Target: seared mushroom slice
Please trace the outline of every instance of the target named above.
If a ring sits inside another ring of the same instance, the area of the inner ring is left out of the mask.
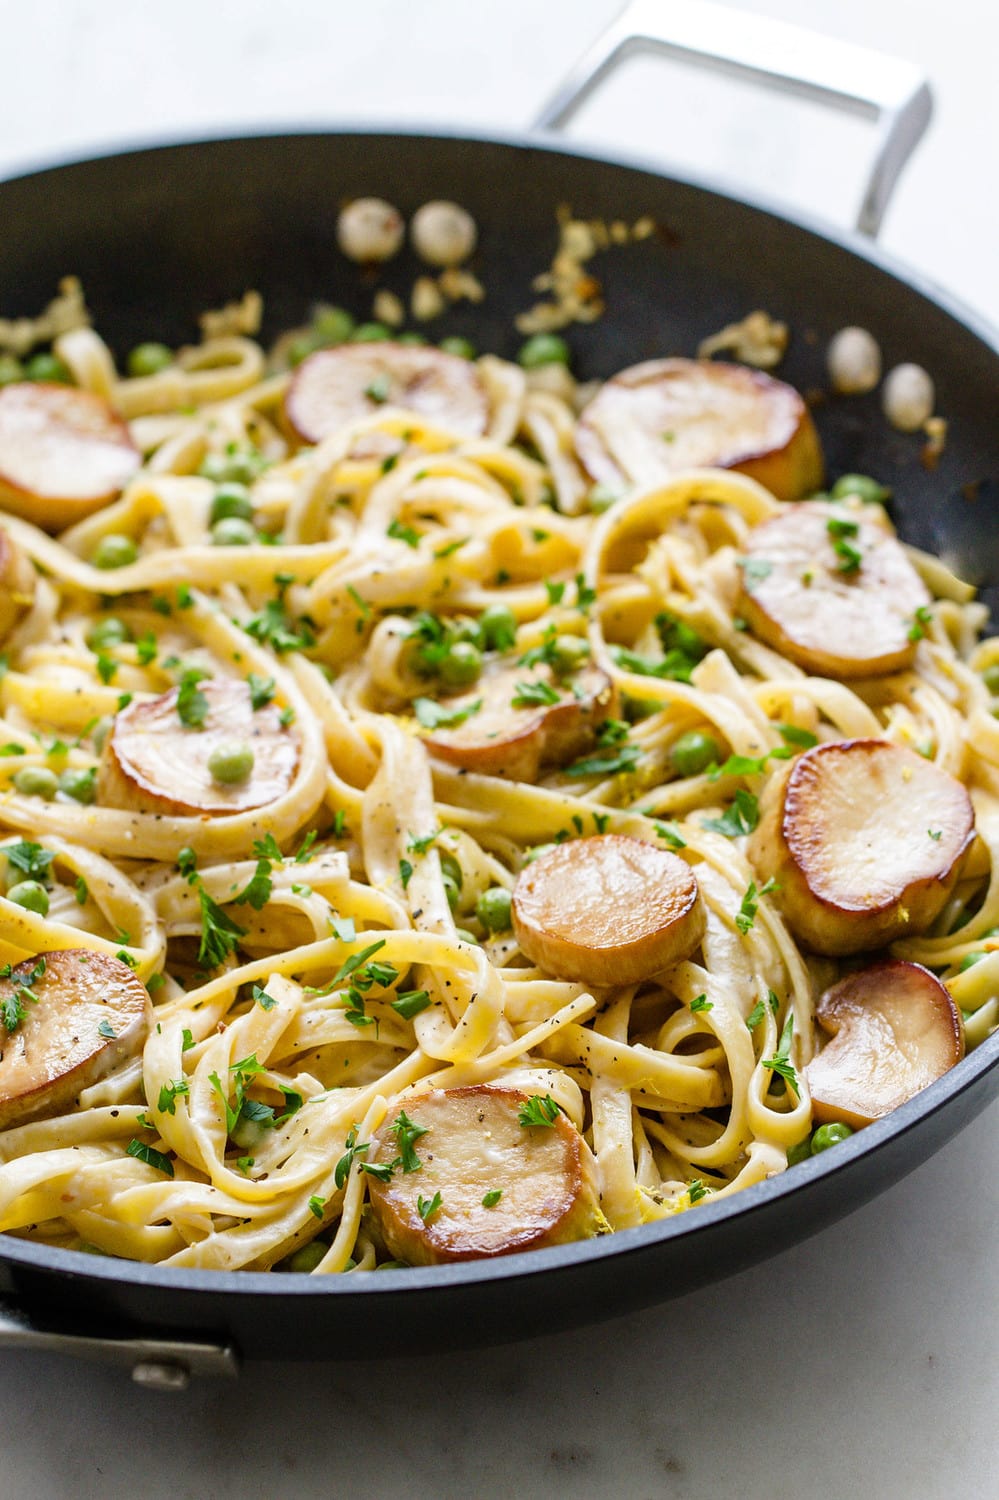
[[[886,1115],[948,1071],[964,1054],[964,1035],[960,1013],[946,988],[930,971],[915,963],[887,959],[849,975],[824,993],[815,1012],[819,1025],[832,1038],[806,1066],[805,1073],[812,1098],[814,1118],[819,1122],[843,1122],[856,1129]]]
[[[913,751],[876,738],[826,743],[803,753],[769,784],[762,799],[760,821],[748,851],[761,878],[777,882],[775,897],[795,933],[817,952],[836,956],[882,947],[896,939],[925,932],[941,911],[974,838],[974,814],[967,791],[961,783]]]
[[[419,1265],[492,1257],[591,1237],[601,1226],[594,1160],[582,1136],[548,1096],[532,1096],[517,1090],[487,1084],[434,1091],[407,1101],[406,1119],[425,1133],[409,1138],[420,1165],[407,1171],[398,1165],[386,1182],[369,1175],[368,1186],[374,1215],[388,1250],[396,1259]],[[366,1160],[375,1163],[395,1162],[401,1152],[398,1114],[378,1132]]]
[[[33,566],[5,529],[0,528],[0,642],[5,639],[32,606],[35,597],[36,575]]]
[[[469,437],[483,434],[488,424],[489,410],[485,389],[473,362],[432,348],[379,342],[350,345],[318,351],[303,361],[293,376],[283,402],[285,418],[295,435],[304,443],[316,443],[353,421],[376,413],[383,406],[400,407]]]
[[[594,745],[599,726],[616,712],[617,694],[611,679],[599,668],[588,667],[571,677],[557,677],[545,663],[531,667],[502,668],[482,678],[474,691],[444,700],[441,706],[454,716],[468,715],[453,727],[432,728],[425,738],[429,749],[441,758],[472,772],[534,782],[543,766],[564,765]]]
[[[712,466],[737,470],[760,482],[779,499],[792,500],[814,492],[823,484],[823,462],[819,440],[806,405],[795,389],[761,372],[730,363],[672,358],[645,362],[624,370],[605,383],[580,414],[576,438],[577,453],[592,479],[615,488],[660,483],[689,467]]]
[[[541,854],[521,872],[514,889],[512,904],[513,929],[523,953],[540,967],[559,977],[598,987],[636,984],[689,957],[699,944],[705,929],[705,915],[695,874],[679,856],[621,834],[569,840]]]
[[[142,458],[132,442],[126,425],[103,399],[89,392],[64,385],[29,382],[0,387],[0,506],[51,532],[60,531],[112,501],[139,469]]]
[[[81,1090],[99,1081],[123,1062],[140,1055],[150,1029],[152,1008],[148,993],[127,965],[112,956],[88,949],[70,949],[46,953],[17,965],[7,978],[0,979],[0,1005],[4,1011],[0,1029],[0,1130],[26,1119],[57,1114],[73,1105]]]
[[[287,792],[296,771],[301,746],[295,729],[282,724],[279,710],[272,704],[254,710],[248,686],[237,679],[219,678],[199,680],[196,688],[206,701],[200,727],[186,725],[179,712],[180,691],[177,687],[150,701],[130,705],[118,714],[102,753],[97,784],[99,802],[126,809],[184,816],[234,814],[269,804]],[[248,772],[239,779],[220,779],[218,756],[236,758],[240,751]]]
[[[812,674],[845,679],[882,675],[903,670],[912,664],[919,636],[917,612],[928,607],[931,597],[886,523],[876,521],[844,507],[819,501],[790,507],[751,531],[740,567],[741,585],[736,608],[755,635]]]

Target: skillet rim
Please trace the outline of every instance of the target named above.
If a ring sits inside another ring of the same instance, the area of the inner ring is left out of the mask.
[[[731,1220],[764,1215],[786,1197],[814,1189],[866,1161],[868,1181],[849,1206],[839,1205],[808,1227],[793,1224],[786,1240],[749,1259],[755,1263],[847,1216],[924,1163],[991,1101],[990,1095],[977,1100],[968,1119],[955,1118],[953,1127],[881,1182],[871,1181],[873,1162],[891,1146],[947,1110],[999,1068],[999,1030],[941,1078],[891,1113],[819,1156],[780,1174],[719,1201],[702,1203],[693,1217],[686,1212],[600,1237],[502,1257],[348,1277],[317,1277],[307,1274],[173,1267],[70,1251],[0,1233],[0,1268],[5,1265],[140,1290],[260,1298],[295,1296],[395,1299],[401,1292],[432,1294],[456,1286],[519,1282],[612,1260],[625,1261],[681,1239],[692,1246]],[[248,146],[258,142],[345,137],[507,148],[639,172],[765,215],[779,224],[811,235],[876,268],[932,304],[977,339],[999,360],[999,326],[928,275],[857,231],[833,225],[815,215],[756,192],[747,195],[722,174],[690,174],[635,152],[606,154],[586,143],[520,132],[479,132],[461,127],[350,121],[316,126],[274,124],[262,129],[156,135],[89,147],[80,155],[56,153],[21,163],[0,173],[0,204],[5,186],[80,167],[111,164],[119,160],[219,145]],[[727,1268],[711,1267],[701,1282],[717,1282],[741,1268],[734,1263]],[[589,1322],[620,1310],[613,1307],[575,1319]],[[999,1093],[999,1080],[993,1080],[991,1094]],[[660,1301],[672,1295],[665,1286]]]

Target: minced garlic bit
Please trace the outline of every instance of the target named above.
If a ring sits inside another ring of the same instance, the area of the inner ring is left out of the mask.
[[[549,270],[534,278],[534,291],[552,293],[551,300],[541,301],[515,319],[516,327],[523,334],[555,331],[573,322],[592,323],[604,313],[601,282],[583,269],[597,251],[647,238],[655,232],[655,221],[647,215],[630,227],[623,221],[617,219],[609,224],[602,220],[585,221],[574,219],[567,205],[560,205],[557,216],[560,230],[559,245]]]
[[[438,279],[439,289],[449,301],[467,300],[473,303],[480,303],[485,297],[484,289],[476,277],[469,272],[455,267],[450,267],[442,272]]]
[[[400,299],[392,292],[386,289],[381,289],[375,294],[372,311],[374,319],[392,328],[401,327],[405,320],[405,309]]]
[[[238,301],[229,302],[221,309],[204,311],[198,318],[203,341],[232,336],[254,337],[260,330],[263,311],[263,299],[257,291],[250,290]]]
[[[429,321],[437,317],[445,310],[446,304],[445,299],[435,280],[428,276],[421,276],[414,283],[411,295],[411,309],[413,317],[419,321]]]
[[[948,430],[948,423],[946,419],[939,416],[931,416],[923,423],[923,431],[926,435],[927,440],[921,452],[921,462],[929,469],[934,468],[945,449]]]
[[[76,277],[66,277],[59,282],[59,293],[37,318],[0,319],[0,351],[21,358],[37,345],[50,342],[61,335],[78,328],[89,327],[92,321],[86,306],[81,284]]]
[[[697,351],[699,358],[708,358],[719,352],[731,352],[737,360],[761,369],[772,369],[781,362],[788,344],[788,329],[785,323],[774,320],[764,310],[755,310],[739,322],[728,325],[715,334],[701,341]]]

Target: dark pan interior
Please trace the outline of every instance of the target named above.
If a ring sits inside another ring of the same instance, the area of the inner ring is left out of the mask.
[[[844,323],[867,326],[882,344],[886,366],[912,359],[932,372],[949,435],[936,469],[921,462],[922,439],[891,430],[873,397],[821,399],[815,411],[832,476],[849,470],[873,474],[893,488],[895,521],[907,539],[940,555],[980,588],[999,618],[999,357],[995,335],[870,251],[715,192],[635,167],[525,142],[374,133],[251,138],[150,149],[56,168],[0,184],[0,316],[36,313],[68,272],[80,276],[98,327],[120,354],[145,338],[179,342],[196,336],[196,314],[255,287],[265,295],[267,335],[302,321],[314,300],[334,301],[367,318],[375,285],[335,249],[334,226],[342,201],[365,193],[388,197],[407,215],[428,198],[454,198],[475,214],[481,239],[473,267],[487,288],[484,304],[461,304],[429,329],[433,336],[464,333],[481,349],[511,355],[519,343],[512,317],[535,301],[531,280],[548,266],[557,240],[555,209],[566,202],[578,217],[656,218],[660,232],[641,244],[600,254],[590,265],[605,287],[608,312],[597,324],[568,331],[578,376],[603,376],[650,356],[693,353],[701,338],[759,306],[790,324],[793,341],[779,374],[806,392],[824,388],[824,346]],[[62,1253],[11,1240],[3,1247],[7,1285],[62,1324],[209,1328],[232,1334],[247,1352],[321,1357],[493,1341],[618,1313],[733,1272],[844,1214],[925,1158],[988,1102],[996,1087],[999,1038],[994,1038],[948,1078],[835,1153],[836,1162],[810,1161],[790,1176],[675,1221],[599,1241],[489,1264],[371,1276],[318,1286],[307,1278],[171,1272]],[[406,252],[380,281],[405,295],[419,267]]]

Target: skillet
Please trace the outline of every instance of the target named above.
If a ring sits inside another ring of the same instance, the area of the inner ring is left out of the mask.
[[[256,286],[267,302],[265,337],[303,321],[317,296],[367,316],[373,289],[335,251],[334,226],[341,201],[374,191],[408,214],[428,198],[453,197],[475,215],[481,235],[475,266],[488,291],[482,306],[450,312],[434,331],[472,336],[478,348],[512,356],[518,344],[512,318],[532,302],[531,282],[555,249],[555,206],[566,201],[579,217],[656,218],[659,235],[592,263],[605,286],[608,315],[594,325],[569,331],[577,375],[598,378],[646,358],[694,351],[701,338],[759,306],[788,322],[793,340],[779,375],[805,391],[825,386],[824,348],[845,322],[869,327],[882,344],[886,367],[911,358],[931,370],[949,427],[946,449],[933,471],[920,463],[920,441],[888,428],[873,397],[828,399],[815,410],[830,472],[871,472],[894,489],[894,518],[905,539],[939,554],[980,587],[995,619],[999,611],[999,339],[973,315],[862,241],[682,177],[532,139],[345,130],[152,147],[35,172],[0,185],[0,302],[6,316],[37,311],[67,271],[81,276],[97,326],[119,353],[148,337],[176,344],[193,336],[195,313]],[[603,1239],[482,1263],[337,1278],[166,1270],[10,1240],[0,1241],[0,1289],[11,1296],[0,1340],[121,1359],[148,1385],[181,1385],[191,1371],[233,1372],[239,1356],[350,1358],[502,1341],[616,1314],[695,1289],[820,1230],[911,1170],[969,1122],[999,1090],[999,1036],[993,1036],[952,1072],[889,1117],[779,1178],[687,1215]],[[900,155],[899,135],[888,130],[863,212],[866,228],[874,228]],[[570,95],[553,101],[547,122],[561,118],[631,34],[621,29],[585,63]],[[925,103],[917,89],[890,122],[917,136]],[[404,254],[382,282],[404,293],[418,269]],[[811,86],[850,93],[827,76]]]

